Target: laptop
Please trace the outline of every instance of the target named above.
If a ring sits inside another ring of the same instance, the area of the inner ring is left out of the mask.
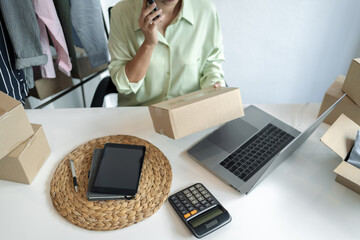
[[[335,107],[346,95],[346,93],[339,99],[320,116],[303,132],[299,131],[251,104],[244,110],[245,116],[226,123],[190,148],[187,152],[190,156],[196,160],[224,181],[240,192],[247,194],[252,190],[270,173],[279,165],[310,136]]]

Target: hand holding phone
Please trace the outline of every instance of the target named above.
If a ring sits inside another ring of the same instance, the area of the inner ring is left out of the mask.
[[[150,5],[156,2],[154,1],[156,0],[147,0],[148,4]],[[153,11],[150,13],[153,13],[159,9],[156,7],[155,7]],[[161,16],[159,15],[158,15],[152,20],[155,20]]]

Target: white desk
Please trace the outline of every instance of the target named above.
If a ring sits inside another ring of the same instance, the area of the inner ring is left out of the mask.
[[[197,182],[202,182],[229,211],[233,219],[227,226],[209,235],[204,239],[327,239],[360,239],[360,196],[352,191],[335,182],[334,168],[340,163],[340,159],[318,140],[329,126],[324,124],[291,156],[248,195],[242,195],[226,184],[189,157],[184,151],[190,146],[215,129],[215,127],[175,141],[154,132],[147,108],[139,107],[137,108],[27,110],[31,122],[43,124],[52,152],[42,167],[31,185],[26,185],[0,180],[0,239],[6,240],[17,239],[57,239],[61,240],[80,239],[92,240],[107,239],[186,239],[195,238],[177,216],[167,201],[153,216],[139,223],[124,229],[106,232],[98,232],[86,230],[73,225],[65,219],[53,208],[49,193],[51,177],[61,159],[78,146],[92,139],[108,135],[123,134],[133,135],[144,139],[152,143],[164,152],[172,165],[173,177],[171,193]],[[297,128],[303,130],[315,119],[320,104],[308,104],[306,105],[259,105],[259,107]]]

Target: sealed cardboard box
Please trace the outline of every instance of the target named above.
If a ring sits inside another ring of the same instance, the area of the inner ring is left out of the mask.
[[[360,125],[360,106],[353,102],[351,98],[346,95],[343,99],[335,108],[323,122],[332,125],[341,114],[343,113],[355,122]],[[334,82],[329,88],[326,92],[323,99],[319,112],[319,116],[324,112],[344,94],[342,88],[345,78],[344,76],[339,75]]]
[[[21,103],[13,98],[0,91],[0,159],[9,153],[34,133],[30,123],[28,119],[24,109]]]
[[[35,133],[6,156],[0,160],[0,179],[12,181],[21,183],[30,184],[43,164],[46,159],[50,153],[50,149],[42,125],[32,124],[32,127]]]
[[[244,116],[244,113],[241,99],[240,90],[237,88],[221,88],[219,89],[211,88],[201,90],[197,91],[153,105],[149,106],[149,109],[153,123],[154,128],[156,132],[167,136],[173,139],[177,139],[210,127]]]
[[[349,68],[342,90],[347,93],[347,94],[356,104],[360,106],[360,58],[356,58],[358,59],[353,59],[353,60]]]
[[[360,169],[350,164],[346,161],[349,154],[354,144],[356,137],[357,131],[360,130],[360,126],[346,116],[347,115],[342,114],[321,138],[322,142],[338,155],[340,156],[343,161],[341,163],[334,171],[337,174],[336,181],[358,193],[360,193]]]

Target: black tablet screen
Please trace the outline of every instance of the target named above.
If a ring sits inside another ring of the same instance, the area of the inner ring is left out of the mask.
[[[98,171],[96,175],[92,190],[93,192],[112,193],[128,195],[132,195],[136,194],[139,182],[145,151],[145,147],[143,146],[119,144],[109,144],[105,144],[103,155],[99,163]]]

